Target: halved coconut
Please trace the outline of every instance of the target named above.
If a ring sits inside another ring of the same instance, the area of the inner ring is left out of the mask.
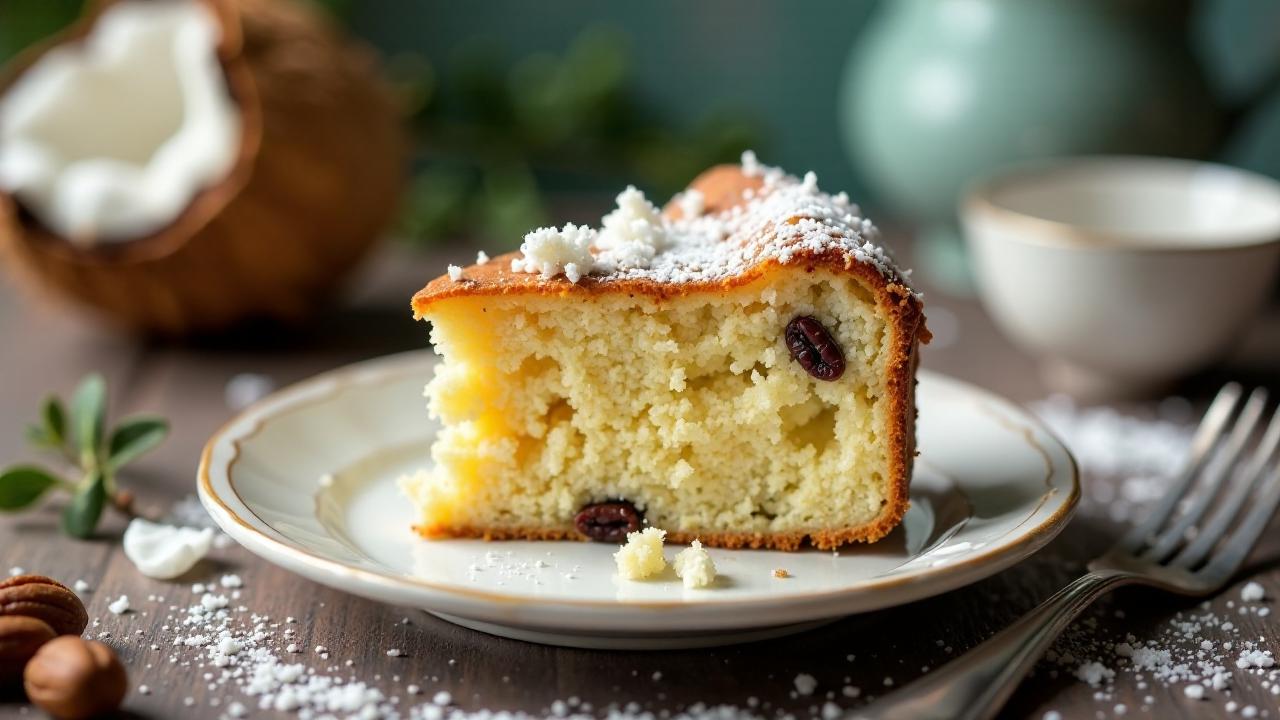
[[[355,262],[389,222],[402,182],[406,147],[400,115],[368,52],[350,45],[306,6],[280,0],[125,0],[98,5],[69,32],[19,58],[0,81],[0,246],[12,266],[45,287],[95,307],[133,329],[173,334],[221,328],[250,315],[298,317]]]

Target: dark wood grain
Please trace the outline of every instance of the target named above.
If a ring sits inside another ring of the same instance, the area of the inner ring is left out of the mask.
[[[0,573],[14,565],[67,582],[83,579],[94,589],[85,595],[91,616],[100,622],[88,634],[108,633],[128,665],[133,690],[126,700],[129,713],[152,718],[217,718],[230,698],[225,691],[210,692],[196,670],[169,661],[173,632],[161,630],[168,605],[192,603],[191,582],[208,582],[229,571],[243,576],[241,604],[279,620],[295,615],[300,661],[372,682],[406,707],[423,699],[405,694],[412,682],[427,695],[447,689],[461,707],[546,712],[552,702],[575,696],[597,708],[634,701],[647,710],[679,710],[694,703],[746,705],[754,697],[762,714],[814,715],[830,693],[844,708],[856,706],[916,677],[992,634],[1069,580],[1116,532],[1097,510],[1085,509],[1053,544],[1031,560],[972,587],[903,607],[841,620],[819,630],[779,640],[711,650],[639,653],[568,650],[503,640],[452,626],[412,609],[385,606],[313,584],[234,547],[221,550],[177,582],[158,582],[141,577],[118,549],[124,519],[110,516],[97,539],[77,543],[56,532],[56,505],[28,515],[0,517]],[[57,307],[17,300],[12,288],[0,288],[0,461],[29,458],[20,433],[46,391],[69,392],[83,372],[101,370],[112,384],[114,412],[155,411],[172,418],[174,434],[162,448],[133,467],[127,478],[147,510],[159,511],[194,491],[194,469],[205,438],[232,414],[224,400],[225,382],[239,372],[262,373],[282,385],[355,360],[426,346],[425,330],[408,319],[407,299],[422,281],[459,257],[412,258],[390,251],[365,270],[343,302],[311,327],[290,330],[262,327],[192,346],[135,343],[100,330]],[[1031,361],[1004,342],[974,301],[930,292],[927,299],[940,341],[925,351],[924,364],[1024,401],[1044,396]],[[1071,677],[1071,669],[1043,666],[1021,687],[1005,715],[1038,718],[1051,709],[1068,718],[1110,717],[1121,703],[1130,717],[1226,717],[1222,697],[1199,703],[1153,681],[1143,690],[1131,674],[1120,674],[1113,695],[1097,701],[1095,690]],[[1108,597],[1090,616],[1102,627],[1095,635],[1121,639],[1126,631],[1143,638],[1197,603],[1143,590]],[[1184,390],[1199,398],[1226,373],[1274,383],[1275,337],[1264,323],[1231,368],[1197,379]],[[1270,597],[1280,596],[1280,540],[1273,528],[1246,575],[1211,604],[1222,614],[1248,577],[1264,583]],[[1263,636],[1273,643],[1280,628],[1275,617],[1235,616],[1236,633],[1206,632],[1215,641]],[[1275,696],[1239,672],[1231,698],[1279,714]],[[801,672],[816,676],[819,690],[811,697],[795,697],[793,679]],[[105,607],[121,593],[131,597],[137,612],[115,617]],[[24,711],[20,697],[0,701],[0,715],[16,716]],[[327,663],[309,651],[317,644],[331,649]],[[856,700],[840,695],[845,684],[862,689]],[[400,658],[385,655],[393,647],[404,651]],[[147,602],[148,595],[165,596],[165,602]]]

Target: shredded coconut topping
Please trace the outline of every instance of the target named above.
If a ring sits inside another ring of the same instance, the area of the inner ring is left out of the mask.
[[[523,257],[512,260],[511,270],[515,272],[536,273],[547,279],[563,273],[574,284],[594,268],[594,258],[590,249],[597,236],[596,231],[589,227],[568,223],[563,228],[547,227],[537,229],[527,234],[520,248]]]
[[[820,191],[814,172],[799,179],[775,167],[761,165],[750,150],[741,156],[744,175],[761,178],[762,188],[745,192],[743,202],[719,213],[705,214],[705,198],[695,189],[678,196],[681,218],[667,218],[637,188],[629,187],[618,196],[616,209],[604,216],[600,231],[570,223],[561,228],[540,228],[528,234],[521,248],[523,256],[512,261],[512,271],[538,273],[547,278],[563,273],[572,283],[589,274],[602,282],[645,279],[662,283],[714,282],[732,278],[767,260],[787,264],[809,253],[841,252],[859,263],[870,265],[889,280],[905,285],[910,272],[900,271],[878,241],[879,231],[842,192],[834,196]]]
[[[596,240],[597,256],[597,267],[604,272],[635,269],[647,269],[656,254],[667,246],[668,232],[660,210],[647,199],[644,194],[633,186],[629,186],[616,198],[617,208],[602,218],[602,227]]]

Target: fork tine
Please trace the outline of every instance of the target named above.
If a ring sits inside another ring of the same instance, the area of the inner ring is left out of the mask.
[[[1280,467],[1274,467],[1271,471],[1255,503],[1250,511],[1226,544],[1217,552],[1206,567],[1197,574],[1214,583],[1225,583],[1241,566],[1253,548],[1258,538],[1271,520],[1280,501]]]
[[[1237,473],[1229,493],[1197,537],[1172,560],[1171,565],[1189,570],[1199,565],[1227,531],[1231,522],[1235,519],[1254,487],[1263,480],[1266,466],[1275,459],[1277,448],[1280,448],[1280,410],[1273,415],[1262,441],[1247,465]]]
[[[1241,459],[1247,442],[1254,432],[1265,408],[1268,393],[1262,388],[1256,388],[1250,395],[1246,404],[1224,444],[1205,466],[1198,484],[1202,490],[1193,504],[1172,525],[1155,539],[1152,546],[1143,554],[1143,558],[1158,562],[1164,560],[1183,542],[1188,529],[1201,519],[1221,493],[1225,479]]]
[[[1128,553],[1136,553],[1162,526],[1191,485],[1197,473],[1220,438],[1242,393],[1242,387],[1236,383],[1227,383],[1218,393],[1205,414],[1193,438],[1187,465],[1170,490],[1158,505],[1153,509],[1144,522],[1131,529],[1117,544],[1116,548]]]

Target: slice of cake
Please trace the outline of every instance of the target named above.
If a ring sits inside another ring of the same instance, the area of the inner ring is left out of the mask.
[[[530,232],[518,253],[488,260],[433,280],[413,298],[414,315],[432,322],[431,338],[442,359],[426,389],[431,414],[444,424],[432,448],[434,467],[401,481],[419,516],[415,529],[425,537],[482,537],[488,539],[592,539],[616,542],[645,525],[662,528],[674,543],[699,539],[708,546],[795,549],[807,541],[820,548],[880,539],[897,525],[906,510],[914,450],[914,378],[919,343],[928,341],[919,297],[876,242],[877,231],[844,196],[822,193],[812,173],[799,179],[759,164],[749,152],[741,165],[711,168],[661,211],[632,187],[623,192],[599,229],[569,225]]]

